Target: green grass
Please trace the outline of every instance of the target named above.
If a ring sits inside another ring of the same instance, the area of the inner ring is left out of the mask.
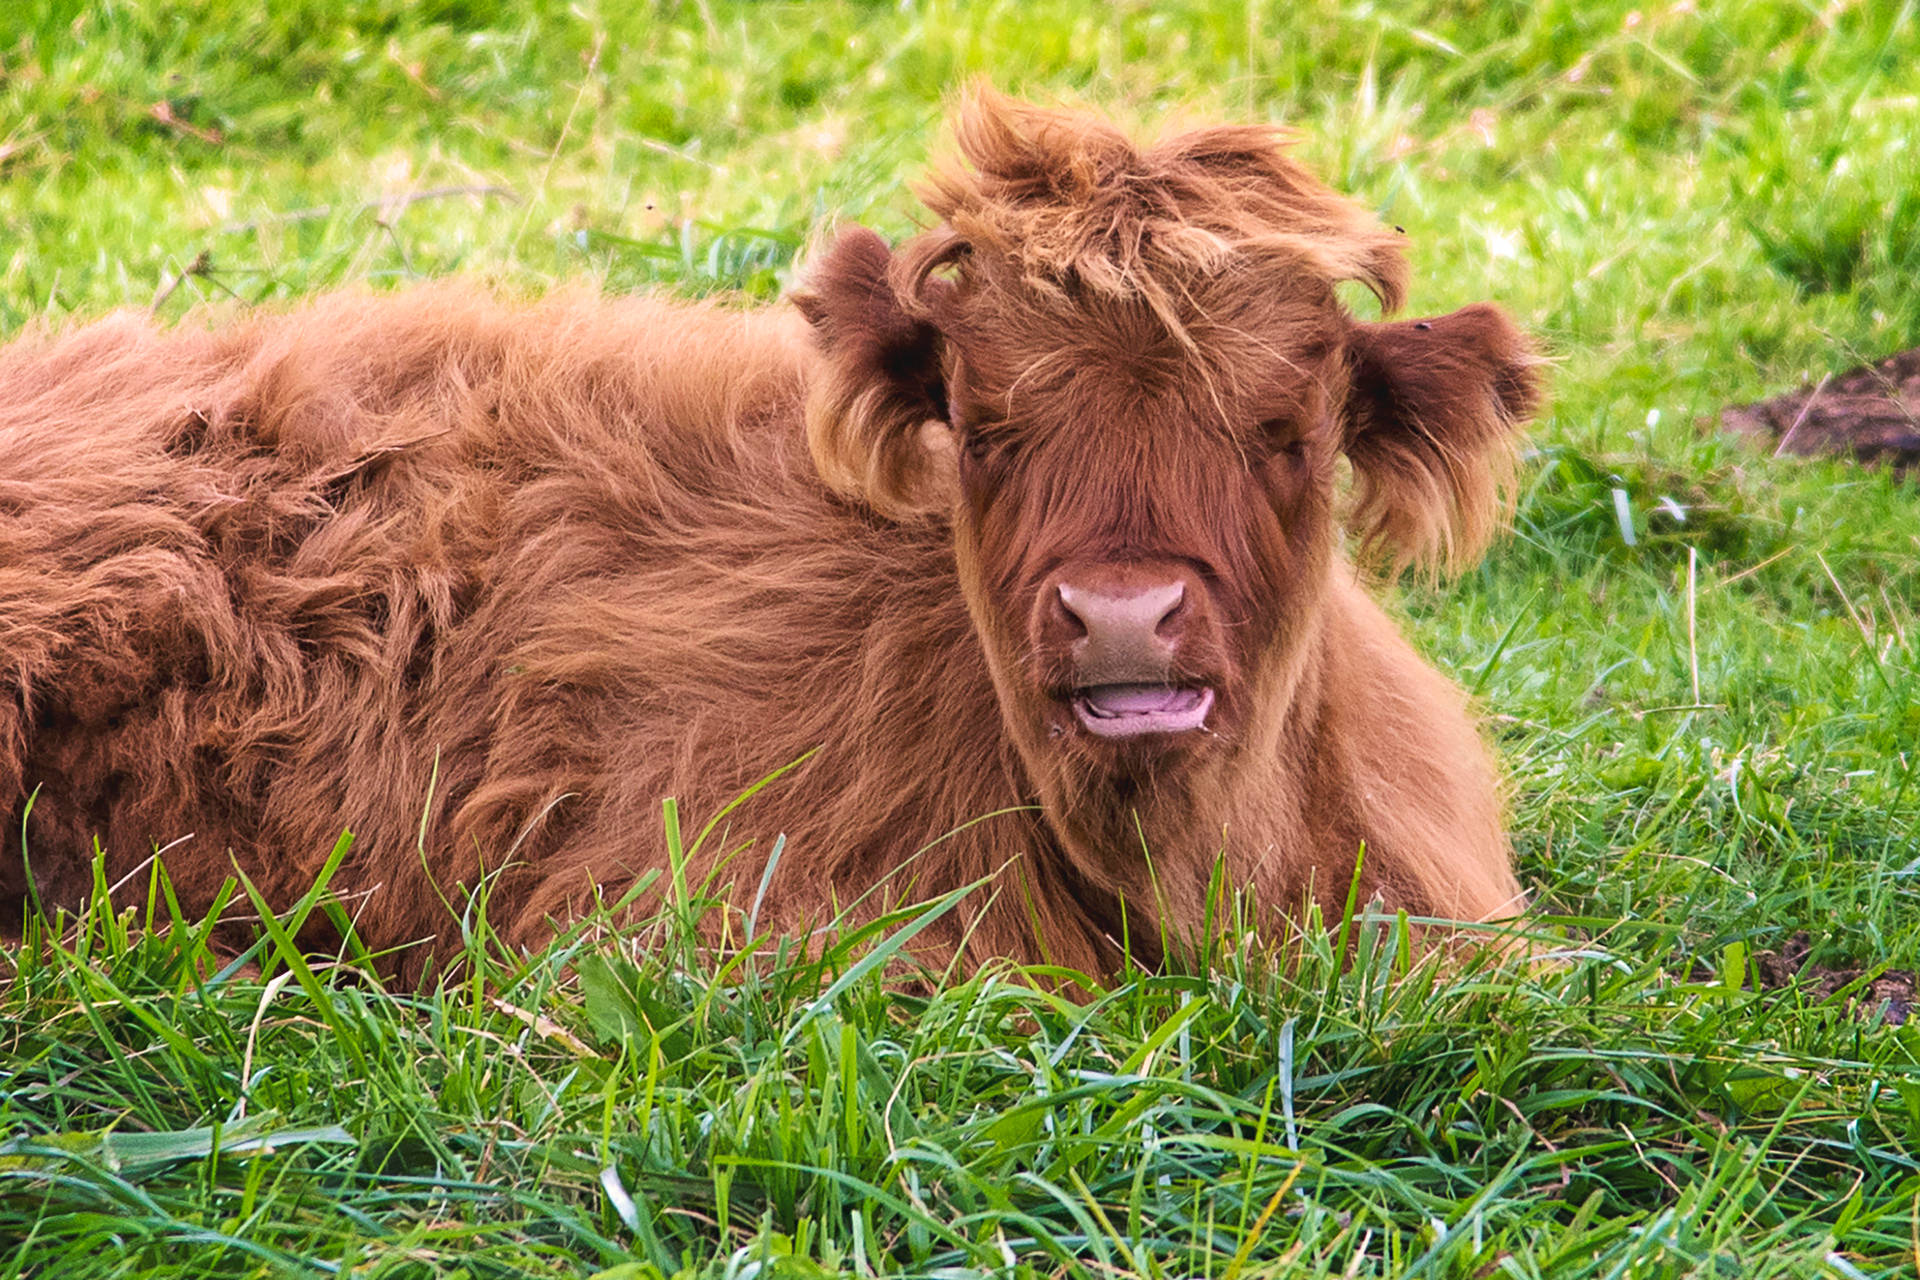
[[[110,3],[22,0],[0,16],[0,331],[133,307],[286,300],[346,281],[386,286],[456,271],[532,290],[586,275],[614,287],[774,295],[814,226],[839,217],[902,235],[945,90],[980,72],[1027,94],[1081,96],[1127,113],[1286,119],[1306,160],[1410,231],[1421,312],[1492,296],[1509,306],[1556,354],[1555,395],[1508,544],[1459,584],[1405,590],[1398,605],[1424,648],[1482,696],[1510,771],[1521,872],[1575,956],[1542,969],[1400,974],[1392,940],[1367,932],[1353,967],[1308,944],[1286,964],[1230,952],[1189,973],[1129,974],[1079,1003],[1005,970],[903,996],[856,962],[878,938],[716,975],[673,924],[648,947],[580,932],[529,961],[491,953],[477,927],[468,980],[424,994],[384,990],[352,964],[302,960],[269,938],[252,968],[225,966],[155,890],[148,912],[90,915],[22,951],[0,1006],[0,1275],[591,1276],[897,1274],[1254,1276],[1907,1276],[1920,1267],[1920,1031],[1746,981],[1752,956],[1806,930],[1822,964],[1920,968],[1920,496],[1887,474],[1759,457],[1714,435],[1713,411],[1920,341],[1920,19],[1911,3],[1180,3],[885,4]]]

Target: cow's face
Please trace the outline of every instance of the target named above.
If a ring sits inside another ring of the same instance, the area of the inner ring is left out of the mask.
[[[963,583],[1013,732],[1027,752],[1072,775],[1113,773],[1164,780],[1254,734],[1323,587],[1333,543],[1334,431],[1328,389],[1339,379],[1342,329],[1330,289],[1310,279],[1305,294],[1253,296],[1231,288],[1187,301],[1198,315],[1175,331],[1143,301],[1050,295],[997,279],[978,263],[957,278],[945,303],[945,448],[952,458],[948,495]]]
[[[1515,329],[1490,306],[1402,325],[1356,323],[1333,290],[1338,278],[1362,278],[1390,304],[1400,291],[1400,258],[1389,236],[1240,130],[1179,138],[1146,155],[1099,137],[1108,152],[1078,189],[1062,192],[1042,161],[994,205],[984,175],[946,175],[930,201],[948,221],[895,253],[864,229],[845,232],[816,268],[800,303],[814,324],[824,360],[809,409],[810,440],[824,476],[886,514],[950,519],[960,574],[1011,733],[1046,791],[1119,781],[1160,786],[1273,734],[1312,643],[1337,541],[1338,459],[1350,459],[1355,479],[1348,510],[1359,535],[1411,558],[1470,555],[1492,527],[1514,425],[1532,409],[1530,361]],[[1283,226],[1288,200],[1253,196],[1208,222],[1243,184],[1311,184],[1305,229]],[[1048,145],[1085,142],[1085,121],[1040,115],[1072,134]]]

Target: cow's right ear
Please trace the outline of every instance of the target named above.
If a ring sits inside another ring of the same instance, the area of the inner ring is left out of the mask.
[[[812,327],[821,358],[809,390],[806,414],[809,446],[819,472],[831,488],[861,500],[881,514],[899,519],[948,506],[950,465],[943,466],[940,447],[948,404],[943,367],[942,336],[921,298],[906,303],[896,283],[902,272],[885,240],[865,227],[846,229],[808,273],[806,284],[791,296]],[[924,270],[911,283],[925,283]]]

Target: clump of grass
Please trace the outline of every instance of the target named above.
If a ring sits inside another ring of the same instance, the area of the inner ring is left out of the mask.
[[[1900,285],[1920,272],[1920,160],[1905,129],[1888,129],[1881,110],[1857,96],[1825,108],[1825,127],[1807,131],[1804,120],[1760,119],[1744,146],[1752,168],[1745,177],[1754,185],[1742,220],[1757,242],[1765,262],[1807,294],[1828,293],[1854,299],[1863,311],[1877,311],[1908,332],[1920,332],[1920,308],[1911,289]]]
[[[1556,963],[1418,958],[1403,918],[1357,914],[1349,932],[1310,925],[1281,963],[1233,929],[1194,966],[1093,978],[1003,966],[902,995],[891,963],[934,903],[806,954],[788,946],[733,965],[700,944],[701,916],[719,907],[693,894],[632,929],[590,919],[534,957],[499,953],[477,919],[455,977],[416,993],[389,989],[361,962],[309,959],[292,946],[292,928],[325,903],[324,885],[271,926],[247,965],[212,950],[210,921],[171,920],[161,866],[143,908],[102,908],[35,928],[0,999],[12,1030],[0,1168],[0,1233],[18,1242],[11,1274],[494,1274],[668,1276],[871,1274],[1470,1274],[1491,1266],[1579,1276],[1731,1267],[1760,1276],[1897,1263],[1919,1174],[1910,1147],[1920,1088],[1906,1042],[1788,996],[1747,990],[1744,953],[1729,947],[1704,972],[1631,957],[1647,927],[1562,950]]]

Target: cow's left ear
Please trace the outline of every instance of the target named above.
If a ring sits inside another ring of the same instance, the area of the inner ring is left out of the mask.
[[[1384,552],[1398,566],[1464,567],[1482,554],[1506,514],[1520,428],[1536,414],[1541,398],[1540,359],[1506,314],[1493,305],[1476,304],[1444,316],[1418,320],[1354,325],[1348,344],[1351,382],[1346,401],[1346,451],[1355,473],[1355,501],[1350,521],[1365,548]]]
[[[817,469],[831,488],[861,500],[883,515],[899,519],[945,504],[937,439],[929,440],[928,425],[942,438],[948,403],[943,368],[943,340],[928,304],[925,269],[909,275],[913,263],[902,263],[877,233],[855,226],[840,234],[791,298],[812,326],[820,360],[808,391],[807,435]]]

